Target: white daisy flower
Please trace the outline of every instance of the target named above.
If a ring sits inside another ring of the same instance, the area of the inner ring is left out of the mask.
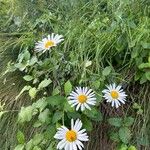
[[[36,51],[38,52],[43,51],[44,52],[52,47],[57,46],[57,44],[64,40],[62,37],[64,36],[60,35],[56,34],[56,35],[53,33],[50,35],[48,35],[48,37],[41,40],[43,41],[39,41],[36,43],[35,50]]]
[[[126,98],[127,95],[126,95],[121,86],[116,86],[115,82],[114,84],[107,86],[105,87],[109,88],[102,91],[104,94],[104,96],[103,96],[106,100],[106,102],[110,102],[113,108],[115,106],[117,109],[121,104],[121,103],[125,104]]]
[[[88,89],[87,87],[80,88],[82,87],[76,87],[75,91],[72,91],[69,96],[68,99],[69,99],[68,101],[71,106],[72,107],[76,106],[76,111],[78,111],[81,106],[81,111],[84,111],[85,109],[86,108],[90,110],[92,109],[88,106],[90,105],[94,105],[96,104],[96,100],[95,95],[92,89]]]
[[[82,122],[78,119],[76,121],[74,125],[74,121],[72,118],[71,123],[71,130],[70,130],[66,127],[65,126],[61,126],[58,130],[54,137],[55,139],[62,140],[58,143],[57,148],[57,149],[62,150],[62,149],[67,150],[82,150],[84,147],[83,143],[80,141],[86,141],[90,140],[88,138],[88,136],[86,132],[85,133],[86,129],[82,129],[81,131],[82,126]]]

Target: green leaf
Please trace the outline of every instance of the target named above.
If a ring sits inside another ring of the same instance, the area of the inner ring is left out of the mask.
[[[57,95],[59,96],[51,96],[46,98],[46,100],[48,103],[49,104],[54,107],[55,106],[63,106],[63,105],[66,101],[65,97],[61,96]]]
[[[111,71],[111,67],[109,66],[105,68],[104,69],[102,72],[103,76],[108,76],[109,75]]]
[[[60,92],[59,87],[57,87],[53,90],[52,95],[53,96],[58,95]]]
[[[26,91],[30,90],[31,86],[24,86],[20,93],[16,96],[15,100],[16,100]]]
[[[141,41],[141,44],[144,49],[150,49],[150,43],[145,42]]]
[[[117,142],[119,142],[120,141],[118,132],[111,132],[110,135],[109,135],[111,140]]]
[[[43,150],[38,146],[36,146],[32,149],[35,150]]]
[[[24,144],[25,143],[25,139],[24,134],[20,131],[18,131],[17,134],[17,139],[19,143],[20,144]]]
[[[88,131],[92,131],[93,127],[92,123],[86,116],[82,116],[82,120],[81,118],[83,124],[83,128],[84,128]]]
[[[95,121],[102,121],[102,115],[100,111],[95,108],[90,109],[92,110],[87,110],[83,111],[84,114],[90,118]]]
[[[129,150],[137,150],[135,146],[131,145],[128,149]]]
[[[119,136],[122,142],[126,144],[128,143],[131,137],[131,132],[127,127],[123,127],[119,129]]]
[[[37,90],[34,86],[34,88],[32,88],[29,90],[29,94],[32,100],[33,99],[36,97]]]
[[[21,107],[21,109],[18,115],[18,121],[21,123],[26,122],[27,120],[27,122],[31,120],[32,119],[33,107],[31,106],[27,106],[29,107]]]
[[[29,65],[31,66],[35,64],[37,61],[38,63],[38,60],[36,56],[33,56],[30,60]]]
[[[121,127],[122,123],[122,118],[110,118],[109,120],[108,118],[108,123],[113,126],[117,127]]]
[[[134,122],[134,118],[130,117],[126,117],[123,122],[124,122],[124,125],[128,127],[132,125]]]
[[[56,132],[56,130],[55,125],[50,125],[50,127],[49,125],[44,133],[44,138],[48,140],[49,140],[54,137],[54,136]]]
[[[39,121],[43,122],[41,123],[49,122],[50,120],[50,114],[51,114],[49,110],[50,109],[45,109],[44,111],[40,113],[38,117]]]
[[[43,123],[42,122],[38,120],[39,121],[36,121],[33,125],[34,128],[36,128],[40,127]]]
[[[47,105],[48,103],[46,99],[47,98],[42,98],[40,99],[36,102],[32,104],[33,107],[39,109],[40,112],[44,110],[44,109]]]
[[[46,87],[51,83],[52,83],[51,79],[45,79],[39,84],[38,89],[41,89]]]
[[[33,147],[33,139],[31,139],[26,145],[26,147],[25,145],[26,150],[31,150]]]
[[[148,81],[149,80],[150,82],[150,71],[148,72],[146,72],[145,75]]]
[[[125,144],[121,144],[117,150],[127,150],[128,146]]]
[[[146,82],[147,80],[146,75],[144,73],[142,77],[140,80],[140,84],[142,84]]]
[[[75,111],[76,112],[67,112],[68,118],[72,119],[76,119],[81,118],[81,117],[80,113],[79,113]]]
[[[66,101],[64,104],[64,111],[67,112],[73,112],[74,110],[73,106],[72,108],[71,105]]]
[[[138,55],[139,49],[136,48],[132,50],[134,51],[131,52],[131,56],[132,58],[136,58]]]
[[[24,145],[20,144],[16,146],[14,150],[23,150],[24,149]]]
[[[150,143],[149,136],[146,134],[142,135],[141,135],[137,137],[137,143],[140,145],[146,146],[150,146]]]
[[[139,69],[143,69],[150,68],[150,63],[143,63],[138,66]]]
[[[56,113],[55,111],[53,118],[52,117],[52,122],[55,123],[62,119],[64,114],[63,112],[57,111]]]
[[[67,95],[69,95],[72,90],[72,85],[70,81],[69,80],[65,83],[64,87],[65,93]]]
[[[33,138],[33,145],[37,145],[41,143],[44,137],[43,134],[36,134]]]
[[[22,78],[26,81],[30,81],[33,80],[33,77],[30,75],[26,75]]]

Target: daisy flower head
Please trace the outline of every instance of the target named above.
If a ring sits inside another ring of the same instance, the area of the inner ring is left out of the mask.
[[[112,106],[113,107],[114,107],[118,108],[121,104],[121,103],[125,104],[126,98],[127,95],[125,93],[120,85],[117,86],[114,82],[114,84],[111,85],[111,83],[109,86],[105,86],[108,88],[102,91],[104,94],[104,96],[103,96],[106,100],[106,102],[110,102]]]
[[[48,51],[51,47],[58,46],[56,45],[60,43],[60,42],[64,40],[62,35],[60,35],[56,34],[56,36],[53,32],[52,34],[47,36],[48,37],[41,40],[43,41],[39,41],[36,43],[35,50],[35,51],[39,52],[43,51],[44,53],[47,49]]]
[[[87,87],[76,87],[75,91],[72,91],[68,97],[68,102],[71,106],[72,107],[76,106],[74,107],[76,107],[76,111],[80,110],[79,109],[80,107],[82,112],[83,111],[86,109],[92,110],[91,109],[89,105],[95,105],[96,103],[96,98],[94,93],[92,89],[88,89]]]
[[[86,129],[80,129],[82,128],[82,124],[81,120],[77,119],[74,124],[74,120],[72,118],[71,123],[71,127],[70,131],[67,127],[63,126],[61,126],[56,133],[54,137],[56,139],[60,140],[60,141],[57,146],[57,149],[62,150],[62,149],[67,150],[79,150],[77,149],[81,150],[85,147],[84,146],[81,141],[86,141],[90,140],[88,138],[88,136],[86,132],[85,133]]]

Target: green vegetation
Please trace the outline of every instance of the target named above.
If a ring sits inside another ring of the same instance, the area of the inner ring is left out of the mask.
[[[148,150],[150,146],[150,47],[150,2],[146,0],[62,0],[0,0],[0,7],[0,72],[0,135],[1,139],[0,144],[0,149],[5,150],[56,150],[57,141],[53,138],[58,127],[63,124],[69,127],[71,118],[79,118],[83,121],[83,126],[88,132],[90,136],[90,140],[87,144],[85,149],[103,150],[107,149],[120,150]],[[68,104],[67,97],[76,86],[86,86],[91,88],[95,91],[97,99],[96,106],[92,107],[92,110],[86,110],[81,113],[76,111]],[[117,109],[113,108],[103,99],[102,91],[106,85],[112,83],[121,84],[128,96],[126,104],[121,106]],[[51,33],[57,33],[64,36],[64,41],[56,47],[51,50],[44,53],[37,53],[34,51],[35,47],[35,43]]]

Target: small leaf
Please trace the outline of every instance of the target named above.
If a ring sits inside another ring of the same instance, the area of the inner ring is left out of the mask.
[[[105,68],[104,69],[102,72],[103,76],[108,76],[109,75],[111,71],[111,67],[109,66]]]
[[[67,95],[69,95],[72,90],[72,85],[70,81],[69,80],[65,83],[64,87],[65,93]]]
[[[24,145],[20,144],[16,146],[14,150],[23,150],[24,149]]]
[[[38,120],[39,121],[36,121],[33,125],[34,128],[37,128],[41,126],[42,124],[42,122]]]
[[[26,81],[30,81],[34,79],[33,78],[31,75],[27,75],[22,78]]]
[[[32,139],[26,144],[25,148],[27,148],[24,150],[31,150],[33,147],[33,139]]]
[[[58,96],[60,95],[56,96],[51,96],[46,98],[46,100],[48,103],[49,104],[54,107],[55,106],[63,106],[63,105],[66,101],[66,99],[62,96]]]
[[[76,119],[81,118],[81,117],[80,113],[79,113],[75,111],[76,112],[67,112],[68,118],[72,119]]]
[[[92,131],[93,127],[92,123],[86,116],[82,116],[82,120],[81,118],[83,124],[83,128],[84,128],[88,131]]]
[[[35,146],[32,150],[42,150],[39,146]]]
[[[21,123],[26,122],[27,120],[27,122],[31,120],[32,116],[33,110],[32,106],[27,106],[29,107],[21,107],[21,109],[18,115],[18,121]]]
[[[32,86],[24,86],[20,93],[16,96],[15,100],[17,100],[24,92],[29,90],[31,87]]]
[[[38,118],[42,123],[49,122],[50,118],[50,113],[49,109],[45,109],[44,111],[39,114]]]
[[[110,136],[110,139],[116,142],[119,142],[120,141],[118,132],[111,132],[109,136]]]
[[[117,150],[127,150],[128,146],[125,144],[121,144]]]
[[[49,125],[44,133],[44,138],[48,140],[49,140],[54,137],[54,136],[56,132],[56,130],[55,125],[50,125],[50,127]]]
[[[36,145],[37,145],[42,142],[43,138],[44,138],[43,134],[36,134],[33,138],[33,144]]]
[[[119,136],[122,142],[126,144],[128,143],[131,137],[131,132],[127,127],[123,127],[119,129]]]
[[[134,122],[134,118],[130,117],[126,117],[124,120],[124,125],[128,127],[132,125]]]
[[[40,112],[44,110],[44,109],[47,105],[48,103],[46,99],[47,98],[42,98],[40,99],[36,102],[32,104],[33,107],[39,109]]]
[[[58,95],[60,92],[59,87],[57,87],[53,90],[52,95],[53,96]]]
[[[145,68],[149,69],[150,67],[150,63],[142,63],[137,67],[140,69],[147,69]]]
[[[57,111],[56,113],[55,111],[53,118],[52,117],[52,122],[55,123],[62,119],[64,114],[63,112]]]
[[[24,144],[25,143],[25,139],[24,134],[20,131],[18,131],[17,134],[17,139],[19,143],[20,144]]]
[[[128,149],[129,150],[137,150],[135,146],[131,145]]]
[[[108,120],[109,124],[116,127],[120,127],[122,124],[122,118],[111,118],[109,119]]]
[[[39,84],[38,89],[41,89],[46,87],[51,83],[53,82],[49,79],[45,79]]]
[[[33,99],[36,97],[37,89],[34,87],[29,90],[29,94],[32,100]]]
[[[102,116],[101,112],[96,109],[97,108],[93,108],[90,110],[85,110],[83,113],[90,118],[95,121],[102,121]]]
[[[71,105],[66,101],[64,104],[64,111],[67,112],[73,112],[74,110],[73,106],[72,108]]]
[[[149,80],[150,82],[150,71],[148,72],[146,72],[145,75],[148,81]]]

